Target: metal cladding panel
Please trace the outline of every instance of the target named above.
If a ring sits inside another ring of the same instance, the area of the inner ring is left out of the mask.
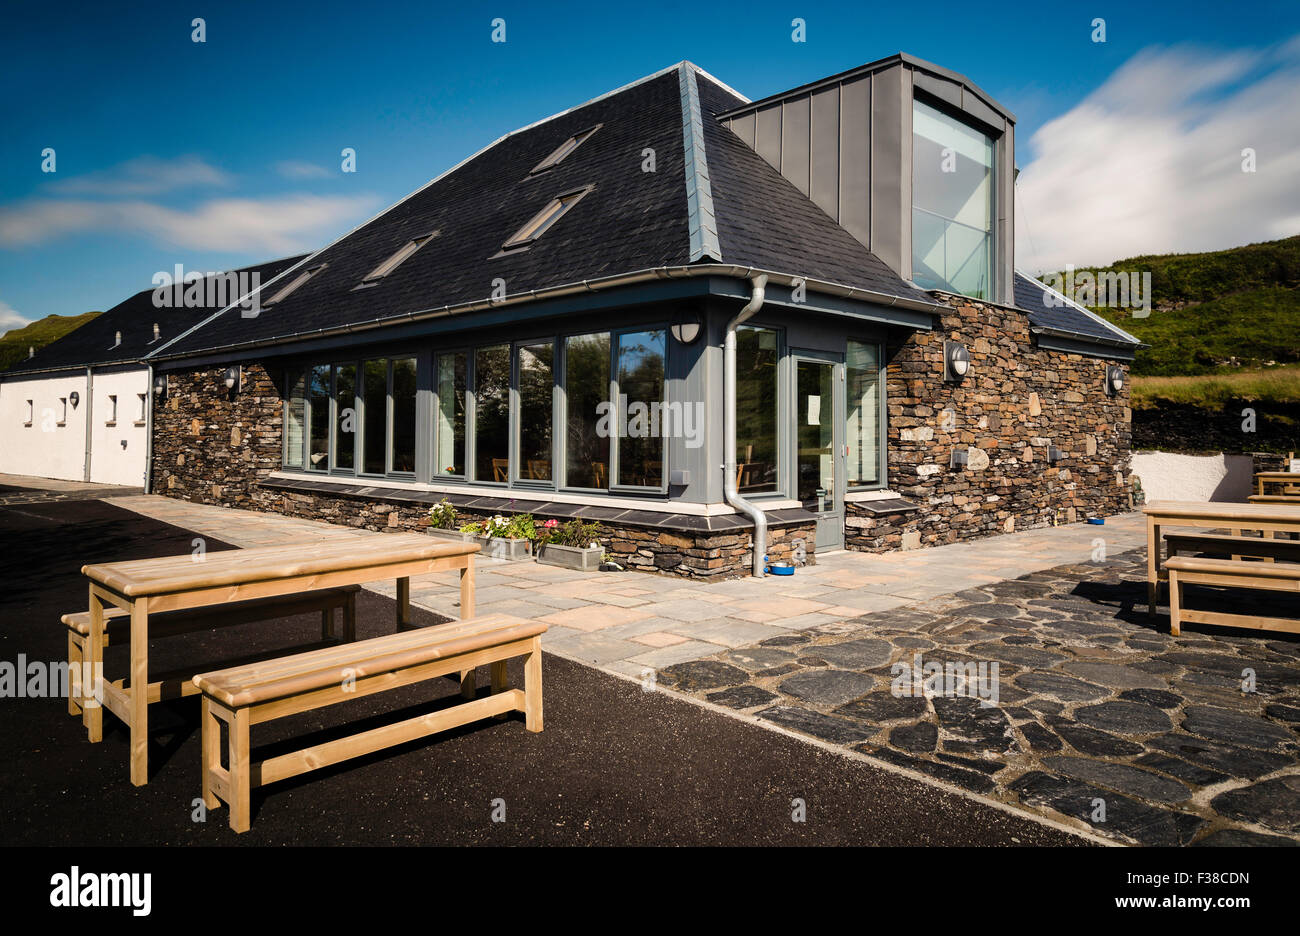
[[[962,88],[957,83],[918,71],[914,75],[914,85],[917,90],[925,92],[940,100],[960,109],[962,105]]]
[[[810,103],[807,97],[786,101],[783,106],[782,123],[782,147],[781,166],[782,174],[788,179],[805,195],[809,194]]]
[[[1014,123],[1004,120],[1005,131],[999,148],[1001,156],[997,180],[998,214],[998,248],[1000,287],[1000,301],[1006,305],[1014,305],[1014,252],[1015,236],[1014,232],[1015,158]]]
[[[839,87],[835,86],[813,94],[811,100],[810,198],[835,220],[840,221],[839,186],[839,161],[840,157],[839,134]]]
[[[866,247],[871,248],[871,173],[873,157],[871,143],[871,96],[872,80],[869,75],[844,83],[840,87],[839,219],[839,223]]]
[[[910,95],[904,91],[904,69],[900,65],[873,75],[871,118],[871,181],[870,185],[871,225],[870,250],[902,276],[904,247],[907,253],[910,268],[910,244],[903,240],[903,215],[910,212],[911,191],[910,186]],[[907,186],[904,190],[903,161],[907,162]],[[903,125],[905,109],[907,113],[907,126]]]
[[[751,112],[729,120],[729,127],[736,135],[752,149],[755,145],[755,115]]]
[[[1007,122],[1003,116],[986,104],[968,89],[962,89],[961,107],[964,112],[991,128],[996,130],[1004,127]]]
[[[781,167],[781,137],[782,105],[778,103],[757,112],[756,133],[754,147],[761,157],[779,171]]]

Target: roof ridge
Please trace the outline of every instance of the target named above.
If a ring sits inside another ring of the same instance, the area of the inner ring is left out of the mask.
[[[687,200],[687,217],[690,241],[690,263],[706,257],[719,261],[723,260],[711,190],[711,183],[707,163],[702,114],[695,72],[689,62],[683,62],[679,67],[684,149],[685,184]]]

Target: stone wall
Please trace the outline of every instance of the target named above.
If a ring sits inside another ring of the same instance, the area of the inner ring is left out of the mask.
[[[1130,510],[1128,486],[1131,420],[1127,382],[1119,396],[1107,396],[1104,389],[1105,360],[1036,348],[1025,313],[949,295],[950,310],[932,333],[916,332],[887,350],[888,487],[921,507],[915,512],[874,517],[863,504],[847,504],[846,541],[850,549],[876,551],[937,545]],[[971,354],[971,372],[960,384],[943,382],[944,339],[962,342]],[[966,449],[969,463],[963,469],[949,469],[952,449]],[[1064,459],[1051,466],[1047,461],[1049,445],[1060,449]]]
[[[369,530],[422,531],[428,527],[429,494],[415,500],[396,490],[389,499],[330,492],[288,490],[264,483],[270,473],[281,468],[282,399],[278,389],[279,375],[258,364],[245,364],[241,393],[226,392],[223,368],[170,372],[163,404],[155,409],[153,491],[187,501],[271,512]],[[723,579],[749,574],[753,530],[705,531],[669,531],[632,525],[604,526],[598,540],[615,559],[629,568],[699,579]],[[769,528],[769,558],[803,565],[815,562],[813,524],[773,524]],[[460,523],[483,519],[492,513],[458,508]],[[538,512],[539,521],[550,515]]]

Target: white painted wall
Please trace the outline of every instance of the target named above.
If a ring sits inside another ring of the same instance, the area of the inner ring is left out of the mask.
[[[1198,456],[1152,451],[1134,452],[1130,472],[1140,478],[1147,501],[1166,500],[1245,502],[1252,492],[1253,476],[1253,458],[1243,455],[1226,455]]]
[[[147,369],[141,368],[108,373],[95,372],[93,384],[94,401],[90,403],[85,372],[70,376],[37,376],[7,379],[0,383],[0,472],[54,479],[80,481],[85,479],[86,419],[90,413],[92,444],[91,481],[123,485],[143,485],[147,439],[145,426],[135,424],[139,416],[138,394],[148,392]],[[118,397],[118,417],[114,426],[108,426],[110,394]],[[75,391],[80,399],[75,408],[69,400],[63,422],[63,403]],[[27,423],[28,400],[32,401],[33,414],[30,427]]]

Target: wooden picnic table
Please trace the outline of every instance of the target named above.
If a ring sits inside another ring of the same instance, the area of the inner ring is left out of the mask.
[[[148,671],[149,615],[157,612],[204,607],[227,603],[393,579],[397,582],[397,630],[402,630],[410,624],[410,576],[454,569],[460,569],[461,619],[469,619],[474,613],[474,554],[480,550],[478,544],[433,540],[419,543],[414,536],[342,537],[338,539],[280,546],[243,549],[82,566],[82,572],[89,580],[90,637],[86,649],[103,705],[130,728],[130,779],[136,787],[147,783],[147,715],[150,698]],[[130,683],[101,681],[105,606],[120,607],[130,615]],[[102,739],[102,707],[87,707],[86,727],[92,743]]]
[[[1172,501],[1154,501],[1141,508],[1147,519],[1147,584],[1149,613],[1155,613],[1159,581],[1165,577],[1161,558],[1162,548],[1161,540],[1163,527],[1226,527],[1236,533],[1242,530],[1257,530],[1269,537],[1278,532],[1300,532],[1300,504],[1224,503]]]
[[[1284,495],[1295,495],[1300,501],[1300,472],[1280,471],[1268,471],[1266,472],[1256,472],[1254,476],[1256,487],[1256,494],[1262,496],[1268,493],[1266,489],[1268,485],[1280,485],[1282,489],[1278,493]]]

